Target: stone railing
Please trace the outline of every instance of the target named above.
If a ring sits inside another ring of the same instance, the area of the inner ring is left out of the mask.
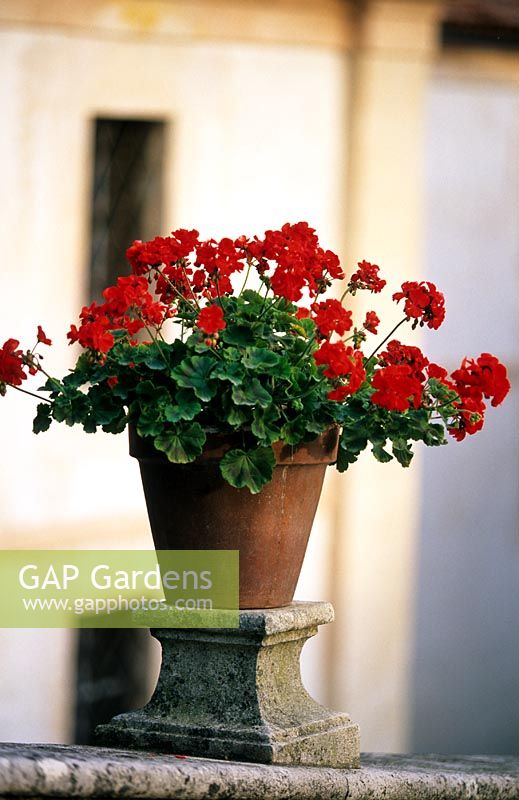
[[[77,746],[0,744],[0,798],[109,798],[118,797],[166,800],[261,800],[375,800],[379,798],[386,800],[428,799],[433,800],[519,800],[519,757],[469,756],[456,758],[431,756],[362,755],[360,769],[339,769],[299,766],[278,766],[206,759]]]
[[[467,757],[360,755],[359,729],[347,714],[326,709],[309,697],[301,681],[298,658],[305,641],[333,618],[333,609],[329,603],[294,603],[283,608],[241,611],[237,628],[174,629],[166,627],[153,632],[163,646],[161,674],[152,700],[142,710],[120,715],[97,730],[100,743],[109,747],[0,744],[0,798],[128,798],[240,800],[346,800],[406,800],[410,798],[519,800],[519,757]]]

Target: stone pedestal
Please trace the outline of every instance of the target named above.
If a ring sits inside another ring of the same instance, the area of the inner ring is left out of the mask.
[[[306,640],[317,633],[318,625],[333,621],[333,609],[330,603],[307,602],[274,609],[241,611],[239,629],[161,629],[151,631],[161,643],[163,652],[162,665],[157,687],[149,704],[141,710],[117,716],[110,723],[97,728],[98,741],[102,744],[163,752],[275,764],[317,765],[348,768],[360,766],[359,728],[347,714],[328,710],[313,700],[302,686],[299,662],[300,652]]]

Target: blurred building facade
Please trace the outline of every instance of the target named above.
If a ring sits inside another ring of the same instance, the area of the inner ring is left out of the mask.
[[[194,226],[205,236],[253,234],[289,221],[309,220],[327,246],[340,253],[346,270],[364,258],[379,263],[392,288],[406,279],[433,279],[446,294],[449,317],[425,349],[453,369],[459,357],[490,350],[509,363],[513,384],[518,372],[519,225],[519,64],[513,3],[444,3],[427,0],[277,0],[111,0],[0,1],[4,252],[0,280],[4,300],[0,336],[30,340],[38,322],[56,342],[49,364],[58,375],[74,361],[63,334],[98,285],[99,269],[115,269],[132,221],[146,235]],[[368,453],[345,477],[329,474],[298,591],[300,598],[332,600],[337,622],[307,646],[303,664],[308,685],[323,702],[348,710],[361,725],[364,750],[399,751],[517,752],[519,748],[519,659],[518,402],[516,394],[489,419],[479,439],[417,456],[410,470],[376,463]],[[152,547],[136,465],[129,461],[125,437],[93,436],[55,426],[44,437],[31,435],[31,402],[10,391],[1,404],[0,547]],[[78,702],[77,637],[73,631],[0,631],[0,740],[65,741],[73,739]],[[388,325],[399,316],[388,301],[380,308]],[[129,129],[138,148],[124,145]]]

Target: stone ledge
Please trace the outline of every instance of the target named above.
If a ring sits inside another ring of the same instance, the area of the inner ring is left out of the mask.
[[[458,757],[436,756],[363,755],[361,769],[345,770],[325,768],[272,766],[148,754],[141,752],[63,745],[0,744],[0,799],[9,797],[54,798],[110,798],[114,797],[195,800],[210,798],[214,800],[344,800],[418,800],[425,798],[432,800],[519,800],[519,756],[468,756]]]

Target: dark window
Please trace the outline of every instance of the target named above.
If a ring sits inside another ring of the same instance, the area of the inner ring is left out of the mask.
[[[160,232],[162,224],[162,208],[165,123],[153,121],[97,118],[95,122],[95,144],[93,186],[91,212],[90,298],[99,299],[104,288],[114,283],[119,275],[129,273],[125,259],[125,251],[133,239],[149,239]]]
[[[441,30],[441,36],[443,47],[469,47],[514,50],[519,49],[519,5],[518,0],[449,0],[444,7],[444,17]]]
[[[94,732],[97,725],[109,722],[114,715],[144,706],[149,698],[147,688],[151,654],[151,638],[148,630],[140,629],[90,629],[86,628],[79,631],[75,708],[75,723],[74,742],[81,744],[91,744],[95,743]]]
[[[165,123],[153,121],[97,118],[95,122],[95,139],[91,217],[90,278],[88,301],[101,298],[102,289],[115,282],[118,276],[129,272],[124,253],[134,239],[148,239],[160,233],[162,225],[163,168]],[[86,629],[78,631],[77,672],[75,707],[75,741],[84,744],[93,744],[95,727],[110,720],[114,715],[143,705],[146,700],[147,673],[150,661],[150,637],[148,632],[138,629]]]

